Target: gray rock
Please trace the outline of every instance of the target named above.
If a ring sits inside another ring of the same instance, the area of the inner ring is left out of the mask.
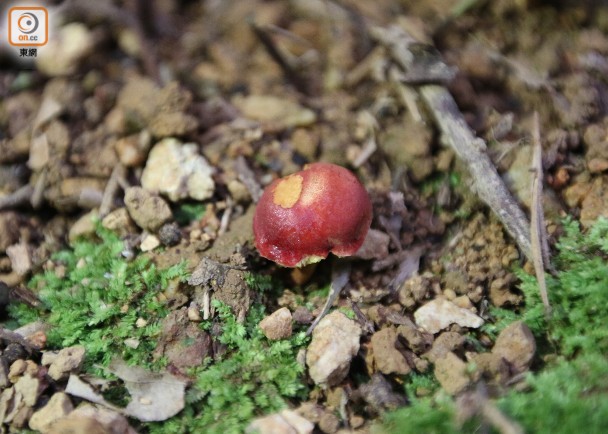
[[[165,138],[153,147],[150,153],[141,178],[142,186],[148,190],[166,195],[172,201],[177,201],[182,199],[191,198],[197,200],[204,200],[210,198],[213,194],[215,187],[212,177],[214,170],[203,156],[198,153],[198,145],[192,143],[184,144],[173,138]]]
[[[28,274],[32,267],[32,248],[25,242],[22,241],[18,243],[7,247],[6,252],[7,256],[10,258],[12,270],[21,276]]]
[[[212,342],[209,334],[200,328],[198,324],[192,322],[188,314],[188,308],[184,307],[172,312],[163,319],[162,324],[162,329],[158,338],[157,347],[153,354],[155,359],[165,357],[170,364],[179,370],[185,371],[189,368],[201,365],[205,359],[213,356]]]
[[[92,32],[83,24],[74,22],[66,24],[59,29],[40,53],[36,60],[37,68],[45,74],[49,76],[65,76],[74,73],[80,60],[88,56],[94,48],[95,43],[95,39]]]
[[[527,325],[520,321],[516,321],[504,329],[499,335],[492,350],[492,353],[498,355],[507,361],[511,366],[515,372],[520,373],[526,371],[529,367],[533,359],[536,349],[536,345],[534,337]]]
[[[354,321],[349,319],[339,311],[334,311],[321,320],[313,332],[312,339],[306,354],[306,363],[309,369],[309,373],[315,384],[323,386],[332,386],[337,384],[345,378],[348,372],[352,358],[357,354],[360,346],[359,340],[362,332],[361,327]]]
[[[443,332],[433,341],[432,348],[426,353],[423,355],[430,361],[435,363],[435,361],[444,357],[449,352],[460,349],[465,344],[465,337],[459,333],[453,332]]]
[[[140,244],[140,248],[142,252],[146,252],[154,250],[156,247],[160,246],[160,241],[157,236],[156,236],[152,234],[144,234],[144,235]]]
[[[151,136],[147,130],[144,130],[139,133],[122,138],[116,141],[114,145],[115,149],[122,164],[127,167],[136,167],[140,166],[144,163],[150,146]]]
[[[394,391],[389,381],[385,379],[383,375],[379,373],[372,374],[371,381],[370,381],[360,386],[358,391],[365,402],[371,406],[376,412],[380,413],[386,410],[393,410],[399,407],[407,404],[407,398],[401,393]]]
[[[111,409],[98,405],[94,405],[87,403],[80,405],[64,419],[60,422],[66,422],[62,425],[58,424],[53,425],[54,431],[48,434],[55,434],[73,432],[80,432],[88,434],[104,433],[111,434],[136,434],[136,431],[130,426],[126,417]],[[75,427],[81,428],[80,431],[71,431],[68,429]]]
[[[292,315],[293,318],[296,323],[301,324],[310,324],[313,322],[314,318],[312,314],[307,308],[303,306],[298,306],[295,310]]]
[[[264,123],[273,125],[280,129],[301,126],[306,126],[312,124],[316,119],[315,113],[311,110],[302,106],[296,102],[285,98],[268,95],[251,95],[244,97],[238,97],[233,99],[233,103],[243,114],[247,118],[256,120]]]
[[[71,226],[69,230],[68,237],[69,243],[73,245],[78,239],[91,237],[95,232],[95,221],[99,216],[97,210],[93,210],[83,215]]]
[[[366,260],[375,259],[382,259],[388,257],[388,250],[390,242],[390,237],[386,233],[372,228],[369,231],[363,243],[359,249],[354,255],[357,258]]]
[[[131,187],[126,190],[124,199],[126,207],[131,217],[140,228],[156,232],[162,225],[172,218],[171,210],[166,201],[159,196],[141,187]]]
[[[320,430],[324,433],[328,434],[332,434],[337,432],[341,424],[340,419],[334,414],[332,412],[326,411],[321,417],[318,424]]]
[[[67,378],[71,372],[75,372],[79,370],[83,362],[85,354],[85,349],[81,346],[74,346],[65,348],[59,351],[57,355],[49,366],[48,375],[52,378],[57,381]]]
[[[181,232],[179,227],[177,223],[174,222],[165,224],[161,227],[158,233],[159,238],[161,243],[166,246],[173,246],[178,244],[181,240]]]
[[[0,358],[0,389],[4,389],[5,388],[10,384],[9,379],[9,373],[8,366],[5,358]]]

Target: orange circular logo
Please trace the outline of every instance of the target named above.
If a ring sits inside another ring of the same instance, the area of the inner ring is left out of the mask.
[[[17,25],[20,31],[25,34],[29,34],[33,33],[38,29],[39,23],[38,19],[35,14],[30,13],[26,12],[19,17],[17,21]]]

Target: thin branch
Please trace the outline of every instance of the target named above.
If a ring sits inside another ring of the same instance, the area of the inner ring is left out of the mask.
[[[544,217],[542,199],[543,187],[542,149],[540,135],[540,125],[538,112],[534,112],[533,135],[533,155],[532,166],[533,176],[532,193],[531,222],[530,231],[531,235],[532,261],[534,265],[535,272],[539,286],[540,295],[544,306],[546,315],[550,315],[551,307],[549,302],[545,277],[545,270],[549,265],[549,251],[546,230],[544,222]]]
[[[296,89],[306,95],[314,95],[316,92],[314,84],[298,66],[287,54],[283,52],[269,35],[269,30],[265,27],[260,26],[252,22],[250,25],[253,32],[272,59],[279,65],[288,80],[293,84]]]
[[[502,434],[524,434],[524,432],[520,425],[510,419],[501,412],[495,404],[485,398],[481,405],[481,414],[488,422]]]
[[[524,213],[503,182],[486,151],[486,145],[483,140],[474,136],[457,106],[451,95],[443,86],[435,85],[425,85],[420,87],[420,93],[431,112],[445,140],[467,166],[473,179],[475,189],[480,199],[488,205],[500,220],[528,259],[532,259],[531,243],[529,229],[529,223]]]
[[[0,210],[8,209],[17,207],[25,204],[29,202],[34,189],[29,183],[14,192],[6,196],[0,198]]]
[[[259,183],[257,181],[254,173],[243,156],[239,156],[236,160],[234,164],[235,170],[238,174],[238,178],[245,186],[251,196],[254,203],[257,203],[262,196],[263,190]]]
[[[220,221],[220,226],[217,233],[218,237],[222,235],[227,232],[232,214],[234,206],[234,204],[231,198],[227,196],[226,201],[226,207]]]
[[[31,204],[34,209],[38,209],[42,204],[44,197],[44,193],[47,186],[47,168],[45,167],[40,172],[32,191],[31,200],[30,199]]]
[[[524,213],[503,182],[486,151],[486,143],[481,139],[476,137],[469,127],[450,93],[442,84],[448,82],[455,72],[445,64],[437,52],[430,47],[417,43],[406,33],[396,28],[372,28],[372,36],[385,46],[396,64],[403,68],[403,77],[391,77],[400,81],[414,83],[419,84],[419,92],[443,136],[444,141],[451,147],[467,167],[473,179],[475,189],[480,199],[488,205],[497,216],[528,259],[532,259],[529,223]],[[413,81],[412,76],[420,79]]]
[[[101,204],[99,210],[99,214],[101,218],[105,217],[111,210],[113,201],[115,197],[116,193],[121,186],[121,181],[126,175],[126,169],[124,165],[119,162],[114,168],[107,183],[102,197]]]
[[[332,277],[330,291],[321,312],[308,329],[306,334],[310,335],[318,324],[327,313],[341,292],[348,282],[351,270],[351,263],[345,260],[335,260],[332,265]]]

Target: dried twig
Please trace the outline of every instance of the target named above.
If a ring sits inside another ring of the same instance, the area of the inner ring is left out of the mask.
[[[431,48],[415,42],[411,37],[401,30],[394,28],[386,29],[374,28],[372,34],[379,42],[386,46],[394,61],[403,70],[403,74],[392,78],[406,83],[419,85],[419,92],[441,132],[444,140],[467,166],[473,179],[475,189],[481,200],[485,202],[499,218],[527,258],[532,259],[529,226],[527,218],[504,184],[486,151],[486,143],[481,139],[476,137],[468,126],[449,91],[442,84],[450,80],[454,73]]]
[[[263,189],[257,181],[254,173],[249,166],[246,160],[243,156],[239,156],[236,160],[234,166],[236,171],[238,175],[238,179],[244,184],[252,198],[255,204],[257,203],[263,193]]]
[[[549,265],[549,250],[544,219],[542,199],[543,184],[542,149],[540,135],[540,126],[538,112],[534,112],[533,137],[533,150],[532,171],[534,172],[532,190],[531,223],[530,229],[531,237],[532,259],[539,287],[541,298],[547,315],[550,314],[551,308],[548,297],[545,275],[545,270]]]
[[[126,170],[125,166],[119,163],[114,168],[107,183],[102,197],[101,204],[99,210],[99,214],[101,218],[105,217],[111,210],[113,201],[115,197],[116,193],[121,185],[121,181],[126,175]]]
[[[485,422],[489,424],[502,434],[524,434],[524,431],[518,423],[508,418],[488,397],[487,389],[484,381],[479,381],[475,390],[467,392],[459,396],[457,400],[457,405],[458,411],[457,416],[461,424],[475,415],[481,416]]]
[[[351,268],[350,262],[343,260],[338,260],[333,262],[332,271],[332,277],[330,291],[325,304],[323,307],[321,312],[313,322],[307,331],[307,335],[310,335],[314,329],[325,315],[326,315],[344,287],[345,287],[348,282],[350,276]]]
[[[30,199],[34,190],[34,188],[29,184],[22,187],[10,194],[6,196],[0,198],[0,211],[5,209],[14,208],[26,204]]]
[[[280,67],[283,71],[286,77],[294,86],[299,91],[306,95],[313,95],[317,93],[315,83],[298,67],[297,62],[292,59],[289,55],[279,48],[269,34],[269,28],[260,26],[252,22],[250,23],[252,30],[262,45],[266,50],[270,56]]]
[[[234,205],[232,199],[229,197],[227,197],[226,202],[226,207],[224,212],[220,221],[220,226],[217,233],[218,237],[224,234],[228,229]]]
[[[403,284],[407,280],[419,272],[420,264],[420,259],[424,251],[420,245],[411,249],[404,250],[408,253],[398,267],[397,273],[391,282],[389,283],[388,288],[392,293],[396,292]]]
[[[30,201],[33,208],[36,209],[40,207],[44,198],[44,193],[46,189],[47,185],[47,169],[43,168],[38,177],[33,188],[31,197]]]
[[[511,420],[501,412],[495,404],[487,399],[484,399],[481,405],[480,411],[484,419],[485,419],[502,434],[524,434],[523,429],[516,422]]]
[[[354,168],[359,168],[371,157],[378,148],[376,140],[376,132],[379,127],[377,119],[368,111],[362,111],[359,116],[358,122],[366,131],[367,138],[361,150],[352,163]]]
[[[374,153],[378,148],[375,137],[374,135],[370,135],[366,141],[360,152],[352,163],[353,168],[358,168],[362,166]]]
[[[451,95],[444,87],[437,85],[424,85],[419,88],[423,99],[429,108],[445,140],[467,166],[473,179],[475,189],[481,200],[485,202],[499,218],[527,258],[532,259],[531,246],[528,221],[524,213],[507,188],[486,152],[486,144],[482,139],[476,138],[468,126]]]

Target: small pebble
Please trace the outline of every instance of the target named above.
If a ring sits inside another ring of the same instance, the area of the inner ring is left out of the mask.
[[[173,246],[178,244],[181,240],[181,232],[179,227],[177,223],[173,222],[165,224],[161,227],[158,233],[158,236],[161,243],[166,246]]]

